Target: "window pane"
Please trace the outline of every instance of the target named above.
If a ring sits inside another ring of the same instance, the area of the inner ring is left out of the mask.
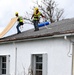
[[[6,74],[6,69],[2,69],[2,74]]]
[[[6,56],[2,57],[2,62],[6,62],[6,57],[4,57]]]
[[[42,63],[36,63],[36,69],[42,69]]]
[[[36,62],[42,62],[42,55],[37,56],[39,55],[37,55],[36,58]]]
[[[2,63],[2,68],[6,68],[6,63]]]
[[[42,71],[36,71],[36,75],[42,75]]]

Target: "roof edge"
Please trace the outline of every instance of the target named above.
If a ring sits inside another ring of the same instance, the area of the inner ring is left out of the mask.
[[[41,39],[54,38],[58,37],[57,38],[59,37],[70,36],[74,35],[74,33],[68,33],[70,34],[66,34],[56,35],[49,36],[41,37],[43,36],[39,37],[34,37],[25,39],[23,38],[19,39],[15,40],[17,39],[11,40],[1,41],[0,44],[5,43],[11,43],[16,42],[20,42],[24,41],[22,42],[26,41],[37,40]]]

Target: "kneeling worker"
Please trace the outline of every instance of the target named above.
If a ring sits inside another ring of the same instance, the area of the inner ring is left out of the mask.
[[[33,21],[35,30],[33,31],[38,31],[39,29],[38,25],[40,18],[40,16],[44,17],[41,12],[40,13],[38,8],[35,8],[34,11],[33,16],[32,14],[31,20],[33,17]]]
[[[16,11],[15,16],[19,18],[17,19],[18,23],[16,27],[17,29],[17,34],[21,33],[20,29],[18,28],[24,24],[23,21],[24,18],[23,17],[18,15],[18,11],[17,13]]]

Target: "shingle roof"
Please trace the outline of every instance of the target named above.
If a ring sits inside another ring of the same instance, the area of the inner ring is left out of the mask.
[[[23,32],[19,34],[16,34],[2,38],[0,38],[0,42],[7,42],[5,41],[9,42],[7,41],[13,41],[27,39],[31,39],[36,38],[45,37],[57,35],[65,34],[74,33],[74,18],[70,19],[68,19],[62,20],[58,22],[53,23],[47,26],[47,28],[45,27],[41,27],[39,31],[34,31],[34,29],[31,29]]]

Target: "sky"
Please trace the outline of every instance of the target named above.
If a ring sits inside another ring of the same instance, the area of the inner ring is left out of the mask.
[[[30,12],[31,9],[34,5],[33,1],[34,3],[36,0],[0,0],[0,34],[8,24],[10,22],[11,18],[15,17],[15,12],[17,12],[24,17],[27,16],[25,14],[26,10],[28,12]],[[74,4],[74,0],[54,0],[58,5],[59,8],[63,8],[64,10],[64,18],[74,18],[74,8],[73,10]],[[16,26],[18,24],[15,24],[13,28],[7,33],[7,35],[11,35],[12,34],[17,33]],[[31,25],[27,24],[29,25],[24,25],[22,29],[21,27],[21,31],[27,30],[33,28],[33,25]],[[37,1],[41,2],[41,0],[39,0]]]

